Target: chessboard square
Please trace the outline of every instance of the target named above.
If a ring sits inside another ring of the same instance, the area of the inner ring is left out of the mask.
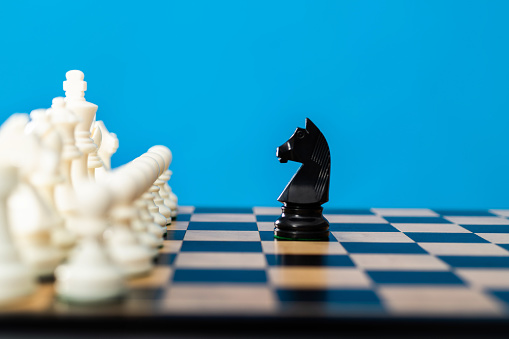
[[[464,228],[474,233],[504,233],[509,234],[509,225],[460,225]]]
[[[403,223],[408,224],[413,223],[426,224],[437,223],[444,224],[451,223],[451,222],[441,217],[414,217],[400,216],[402,217],[396,216],[385,216],[384,219],[388,221],[390,223]]]
[[[452,267],[459,268],[457,267],[464,268],[509,268],[509,256],[445,256],[438,256],[438,258],[446,263]]]
[[[428,254],[423,248],[418,245],[414,243],[386,243],[364,242],[346,242],[342,244],[343,246],[348,253],[353,253],[360,254],[358,253],[377,254]]]
[[[385,217],[385,216],[392,217],[390,216],[397,217],[438,217],[439,215],[430,209],[422,208],[372,208],[371,210],[376,214]]]
[[[191,222],[217,222],[215,223],[224,222],[248,222],[255,223],[256,219],[254,214],[230,213],[210,213],[206,214],[205,213],[201,214],[193,214],[191,217]]]
[[[444,218],[452,222],[463,226],[464,225],[509,225],[509,219],[493,216],[495,217],[478,217],[474,216],[470,217],[458,216],[448,216]]]
[[[276,294],[281,302],[318,302],[322,303],[359,304],[381,304],[380,300],[374,291],[367,289],[296,289],[283,288],[279,289],[276,289]]]
[[[494,269],[486,268],[464,268],[456,269],[455,273],[472,286],[483,289],[509,289],[509,270],[504,268],[500,269],[501,268]]]
[[[171,266],[174,262],[177,255],[176,253],[159,253],[156,259],[155,260],[155,264],[158,266]]]
[[[418,286],[382,286],[377,292],[391,313],[400,314],[404,316],[412,315],[445,316],[457,317],[463,315],[486,317],[501,314],[501,307],[491,298],[483,292],[456,285],[449,286],[428,286],[424,287]]]
[[[257,226],[259,231],[273,231],[274,229],[274,223],[272,222],[257,222]]]
[[[491,217],[496,216],[496,215],[487,210],[448,210],[438,209],[440,210],[435,209],[436,212],[445,217],[446,216],[451,216],[453,217],[460,216],[473,217],[471,216],[480,217]]]
[[[483,238],[492,243],[499,244],[509,244],[509,233],[475,233],[479,236]],[[509,251],[509,248],[505,248],[508,249]]]
[[[189,222],[191,218],[192,214],[178,214],[174,221],[173,219],[172,221],[172,225],[175,222]]]
[[[433,256],[421,254],[354,254],[349,255],[357,267],[367,270],[380,270],[393,271],[397,270],[410,271],[444,271],[449,269],[448,265]]]
[[[269,241],[274,240],[274,231],[272,230],[270,231],[259,231],[260,239],[263,241]]]
[[[324,214],[324,217],[331,223],[375,223],[373,224],[388,223],[385,219],[379,216],[373,215],[349,215],[329,214]]]
[[[419,243],[419,245],[431,254],[436,255],[441,255],[448,256],[446,255],[461,256],[508,256],[509,252],[498,246],[493,244],[487,243]]]
[[[438,285],[448,285],[452,284],[457,285],[463,285],[464,283],[461,279],[452,272],[444,271],[372,271],[368,270],[366,272],[373,281],[378,284],[404,284],[402,285],[413,284]]]
[[[326,241],[289,241],[274,240],[270,241],[262,241],[263,252],[269,254],[310,254],[323,255],[346,254],[346,252],[342,245],[338,242]]]
[[[183,241],[179,240],[164,240],[163,243],[163,247],[158,251],[161,253],[177,253],[181,250],[182,244]]]
[[[279,216],[267,215],[256,215],[256,221],[261,222],[271,222],[273,225],[276,220],[277,220]]]
[[[195,269],[179,268],[174,271],[173,282],[178,283],[263,283],[261,284],[267,283],[267,278],[265,270],[247,269]]]
[[[172,223],[166,227],[168,231],[173,230],[187,230],[189,223],[188,221],[172,221]]]
[[[257,224],[253,222],[190,222],[187,229],[195,231],[198,230],[223,231],[257,231],[258,229]]]
[[[329,288],[340,287],[367,288],[371,286],[371,282],[364,272],[353,268],[321,267],[297,267],[273,266],[268,268],[268,272],[271,284],[277,287],[294,288]]]
[[[330,231],[335,232],[399,232],[396,228],[387,223],[378,224],[372,223],[365,224],[363,223],[330,223]]]
[[[509,251],[509,244],[499,244],[497,245],[503,248],[508,251]]]
[[[188,240],[182,242],[181,251],[184,252],[262,252],[262,247],[260,242],[254,241],[186,241]]]
[[[166,293],[162,302],[162,311],[179,314],[225,314],[232,313],[238,315],[239,313],[246,314],[256,314],[260,313],[265,314],[276,310],[277,306],[276,299],[273,292],[269,287],[256,284],[223,284],[219,285],[191,284],[174,284]]]
[[[509,209],[490,209],[489,211],[494,214],[500,216],[505,217],[509,217]]]
[[[175,265],[178,268],[220,268],[261,269],[266,266],[266,261],[263,253],[245,253],[231,252],[227,253],[219,252],[183,252],[178,255]]]
[[[472,233],[461,226],[449,223],[447,224],[424,224],[416,223],[404,224],[394,223],[390,224],[400,231],[405,233],[410,232],[418,232],[422,233],[426,232],[437,233]]]
[[[332,267],[353,267],[354,265],[352,261],[348,255],[302,255],[288,254],[284,255],[276,254],[266,254],[266,258],[268,265],[273,266],[309,266]]]
[[[251,214],[253,213],[253,209],[249,207],[196,207],[194,211],[194,214],[215,214],[213,213],[222,214]]]
[[[388,243],[413,243],[412,239],[411,239],[403,233],[399,232],[332,232],[332,233],[338,241],[343,243],[348,242],[365,242]]]
[[[194,210],[195,212],[195,207],[193,206],[179,206],[177,207],[178,215],[183,214],[193,214]]]
[[[325,207],[323,211],[324,214],[328,214],[349,215],[374,215],[374,213],[369,209],[356,209],[336,208],[329,208]]]
[[[259,207],[253,207],[253,211],[255,215],[270,215],[277,216],[281,215],[282,210],[281,207],[261,207],[257,206]]]
[[[451,243],[487,243],[486,240],[472,233],[428,233],[414,232],[410,232],[405,234],[416,242],[420,243],[423,242],[427,242],[438,243],[442,242]]]
[[[166,235],[165,238],[165,239],[170,240],[183,240],[186,233],[186,230],[168,230]]]
[[[260,236],[258,231],[207,231],[191,230],[187,230],[184,239],[186,241],[251,241],[256,242],[260,241]]]
[[[500,301],[506,304],[508,304],[508,305],[505,306],[507,307],[509,306],[509,291],[507,290],[494,290],[489,292]]]

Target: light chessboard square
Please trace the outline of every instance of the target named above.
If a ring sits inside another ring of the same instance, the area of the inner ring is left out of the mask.
[[[282,207],[254,207],[253,210],[255,215],[272,215],[277,216],[275,215],[280,215],[282,211],[281,208]]]
[[[191,241],[261,241],[260,236],[258,231],[213,231],[203,230],[205,231],[197,230],[187,230],[184,237],[184,240]]]
[[[178,214],[192,214],[194,212],[195,208],[194,206],[178,206]]]
[[[295,241],[281,241],[276,240],[272,241],[262,241],[263,252],[269,254],[298,254],[321,255],[342,254],[346,254],[346,251],[342,245],[338,242],[321,242],[307,241],[303,242]]]
[[[212,252],[182,252],[177,256],[175,265],[180,268],[184,267],[187,268],[237,268],[242,269],[263,268],[267,265],[264,253],[246,253],[232,252],[228,253]]]
[[[509,270],[506,269],[470,268],[468,269],[457,269],[455,273],[461,278],[466,281],[472,286],[483,289],[500,289],[509,290]]]
[[[428,252],[434,255],[447,255],[474,256],[509,256],[509,251],[506,250],[494,244],[486,243],[418,243],[422,248]]]
[[[393,226],[402,232],[406,232],[433,233],[472,233],[464,228],[458,225],[454,224],[442,224],[436,223],[432,224],[420,223],[409,223],[411,224],[403,223],[391,223],[392,227]]]
[[[324,217],[331,223],[378,223],[376,224],[385,223],[389,223],[385,219],[379,216],[373,215],[349,215],[329,214],[325,214]]]
[[[372,208],[371,211],[380,216],[397,216],[420,217],[436,217],[440,215],[430,209],[422,208],[408,208],[404,209],[400,208]]]
[[[504,218],[500,217],[477,217],[473,216],[465,217],[460,217],[451,216],[449,217],[443,217],[446,219],[454,223],[462,225],[509,225],[509,219]]]
[[[357,267],[367,270],[387,270],[392,271],[396,270],[409,271],[444,271],[450,269],[449,265],[445,264],[444,262],[433,256],[418,254],[351,254],[350,257]]]
[[[399,232],[331,232],[337,240],[341,242],[372,242],[381,243],[379,242],[388,243],[411,243],[415,242],[403,233]]]
[[[353,268],[341,268],[319,267],[270,267],[268,271],[270,282],[277,287],[290,288],[344,288],[348,287],[353,288],[363,288],[370,287],[372,283],[368,276],[363,271]]]
[[[479,236],[492,243],[499,244],[509,244],[509,234],[505,233],[475,233]]]
[[[256,218],[254,214],[238,213],[200,213],[198,214],[193,214],[191,217],[191,221],[196,222],[256,222]]]

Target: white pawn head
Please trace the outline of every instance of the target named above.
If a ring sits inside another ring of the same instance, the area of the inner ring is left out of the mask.
[[[63,88],[65,92],[66,100],[79,101],[85,101],[85,92],[87,89],[87,84],[84,80],[84,72],[77,70],[71,70],[66,73],[66,78],[67,80],[63,82]]]
[[[163,157],[165,161],[165,170],[168,169],[172,161],[172,154],[171,150],[167,147],[163,145],[156,145],[152,147],[147,151],[157,153]]]

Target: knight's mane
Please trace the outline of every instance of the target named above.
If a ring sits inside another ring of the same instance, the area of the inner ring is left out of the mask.
[[[331,159],[330,158],[330,152],[328,144],[325,138],[321,132],[318,132],[317,138],[315,144],[311,157],[311,160],[320,166],[320,171],[316,182],[314,188],[318,198],[321,199],[326,189],[328,184],[327,180],[329,176]]]

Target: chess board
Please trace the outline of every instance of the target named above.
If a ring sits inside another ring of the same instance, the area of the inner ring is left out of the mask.
[[[280,214],[280,208],[266,207],[242,208],[210,208],[181,206],[177,220],[168,227],[168,234],[151,276],[130,279],[127,283],[129,292],[126,298],[116,303],[97,306],[79,306],[62,303],[55,298],[51,282],[41,283],[38,291],[28,299],[3,311],[4,316],[16,315],[25,321],[30,314],[56,319],[83,319],[111,317],[122,319],[216,319],[233,317],[241,320],[258,319],[296,319],[300,321],[326,319],[335,321],[377,319],[386,321],[439,319],[444,320],[494,320],[509,321],[509,210],[457,211],[422,209],[369,209],[361,210],[325,209],[324,214],[329,221],[331,234],[328,241],[287,241],[273,239],[273,223]]]

